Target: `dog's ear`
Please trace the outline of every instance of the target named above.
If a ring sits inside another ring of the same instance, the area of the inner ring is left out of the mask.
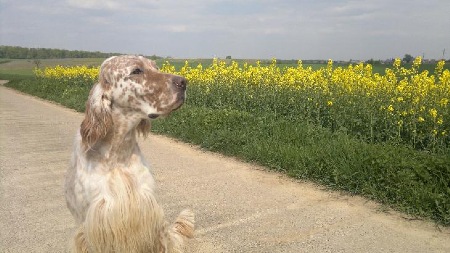
[[[106,87],[105,80],[100,76],[100,82],[94,85],[90,92],[89,97],[86,103],[85,119],[83,121],[81,125],[80,132],[82,139],[82,141],[86,149],[87,150],[94,146],[96,142],[97,142],[105,137],[111,128],[112,124],[113,124],[111,114],[111,100],[109,92],[104,88]]]

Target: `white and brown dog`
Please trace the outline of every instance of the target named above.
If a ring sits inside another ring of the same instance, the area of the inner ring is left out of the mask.
[[[65,194],[68,207],[75,218],[78,225],[74,240],[72,252],[94,252],[98,253],[113,252],[117,253],[146,252],[182,252],[184,239],[193,237],[194,227],[194,215],[190,210],[183,210],[173,224],[165,222],[163,210],[156,201],[154,192],[155,182],[137,144],[137,134],[147,135],[150,127],[150,120],[168,114],[182,105],[184,101],[187,81],[183,77],[159,72],[154,62],[141,56],[117,56],[105,60],[101,66],[98,83],[93,86],[86,104],[85,117],[77,134],[71,164],[66,177]]]

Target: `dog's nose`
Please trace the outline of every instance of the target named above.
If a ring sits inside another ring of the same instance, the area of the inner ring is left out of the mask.
[[[187,85],[187,81],[184,77],[178,76],[174,76],[172,79],[173,84],[180,89],[185,90]]]

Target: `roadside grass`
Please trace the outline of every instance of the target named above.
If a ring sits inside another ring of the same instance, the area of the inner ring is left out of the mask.
[[[446,226],[450,226],[450,154],[436,154],[412,149],[400,144],[378,143],[367,143],[342,131],[335,131],[309,123],[295,117],[281,117],[266,110],[249,111],[244,108],[229,107],[200,102],[196,96],[189,96],[186,104],[166,119],[153,121],[152,132],[171,136],[199,146],[205,149],[237,157],[243,160],[253,162],[300,179],[313,181],[333,189],[361,195],[413,216],[427,218]],[[72,85],[68,83],[50,81],[45,79],[29,76],[25,78],[13,78],[5,85],[45,99],[51,100],[83,113],[91,85]],[[0,71],[0,78],[5,77]]]
[[[13,88],[25,93],[27,93],[44,99],[56,102],[62,105],[76,110],[80,112],[83,112],[85,108],[85,102],[89,94],[91,86],[70,86],[66,84],[62,83],[54,82],[46,82],[41,79],[37,79],[32,77],[22,78],[20,76],[9,80],[10,80],[5,86]],[[0,74],[0,79],[2,76]]]
[[[168,119],[153,121],[152,132],[168,135],[200,146],[205,149],[240,158],[246,161],[254,162],[289,175],[295,178],[315,181],[330,188],[364,196],[411,215],[430,218],[443,225],[450,225],[450,156],[425,153],[398,145],[380,144],[369,144],[340,132],[332,132],[328,129],[309,124],[305,122],[276,118],[271,115],[256,115],[243,111],[192,106],[187,103],[182,109],[172,114]]]

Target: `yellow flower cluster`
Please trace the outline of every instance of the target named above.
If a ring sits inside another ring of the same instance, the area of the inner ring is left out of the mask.
[[[450,113],[450,70],[444,70],[445,61],[441,61],[437,64],[435,72],[431,75],[427,70],[419,71],[423,60],[418,56],[410,68],[402,67],[400,59],[395,60],[392,68],[386,68],[384,74],[373,73],[371,65],[362,63],[345,67],[335,67],[330,59],[327,66],[317,70],[303,66],[300,60],[296,66],[283,68],[279,68],[275,58],[270,65],[263,66],[257,61],[255,66],[247,64],[239,65],[236,61],[230,64],[214,59],[212,65],[206,68],[201,65],[192,68],[188,62],[178,71],[166,61],[161,71],[183,75],[190,81],[192,90],[199,90],[199,96],[217,96],[217,101],[225,101],[224,97],[229,96],[239,97],[241,92],[242,99],[230,99],[231,102],[239,100],[241,104],[234,104],[238,108],[248,108],[248,102],[242,101],[249,99],[262,99],[259,106],[269,103],[274,103],[272,110],[278,112],[277,108],[291,108],[293,115],[302,115],[316,123],[336,129],[345,129],[371,140],[398,141],[407,142],[418,148],[431,148],[437,145],[449,147]],[[264,93],[267,95],[256,98],[257,93]],[[221,90],[220,95],[213,90]],[[266,100],[269,96],[271,101]]]
[[[438,62],[434,72],[420,71],[422,60],[419,56],[409,68],[402,67],[400,59],[396,59],[391,68],[386,68],[384,74],[374,73],[372,65],[362,63],[345,67],[335,66],[330,59],[327,65],[314,71],[312,67],[304,67],[301,60],[294,66],[280,68],[274,58],[271,63],[265,65],[258,61],[254,64],[240,64],[234,61],[228,64],[215,58],[210,66],[205,67],[200,64],[192,68],[188,61],[178,70],[168,62],[163,64],[161,71],[181,75],[189,80],[189,102],[201,106],[234,108],[238,110],[246,110],[254,112],[263,111],[287,117],[295,117],[339,131],[345,131],[370,141],[390,141],[407,143],[417,148],[431,150],[439,147],[450,148],[450,71],[444,68],[445,61]],[[34,71],[38,77],[74,83],[90,85],[97,79],[99,68],[89,68],[85,66],[69,67],[58,66]]]
[[[96,80],[98,76],[99,72],[99,67],[75,66],[70,67],[60,66],[52,67],[52,68],[48,67],[43,70],[39,69],[35,69],[35,75],[38,77],[53,79],[63,80],[68,81],[76,79],[92,80]]]

